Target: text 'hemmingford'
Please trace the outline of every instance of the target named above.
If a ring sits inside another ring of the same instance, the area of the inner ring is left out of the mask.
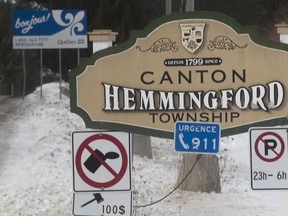
[[[248,109],[260,109],[264,111],[270,111],[268,110],[279,108],[284,100],[284,87],[282,83],[278,81],[273,81],[265,85],[259,84],[246,87],[241,87],[236,90],[232,89],[212,90],[206,92],[202,91],[176,92],[177,91],[157,91],[124,87],[105,83],[102,83],[104,90],[105,106],[102,110],[107,111],[151,111],[166,110],[173,111],[206,109],[211,110],[223,110],[230,109],[233,105],[243,110]]]

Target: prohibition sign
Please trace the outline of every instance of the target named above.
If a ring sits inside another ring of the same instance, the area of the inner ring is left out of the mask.
[[[277,160],[282,156],[284,152],[285,146],[284,142],[282,138],[279,134],[272,132],[266,132],[262,134],[256,139],[255,146],[255,151],[258,157],[262,160],[268,162],[273,162]],[[266,136],[272,136],[276,137],[278,141],[279,141],[281,145],[280,147],[280,151],[277,152],[274,148],[271,148],[267,142],[266,142],[264,138]],[[269,158],[267,158],[260,153],[259,148],[260,144],[261,145],[267,146],[265,147],[270,150],[274,153],[275,157]]]
[[[95,134],[85,139],[80,145],[76,154],[75,161],[76,168],[79,175],[84,182],[93,187],[98,188],[107,188],[112,186],[116,184],[121,180],[125,173],[127,169],[128,159],[126,151],[124,147],[120,141],[114,137],[110,135],[106,134]],[[96,140],[102,140],[107,140],[113,143],[119,149],[122,160],[122,164],[119,172],[118,173],[108,164],[100,157],[94,151],[89,145],[92,142]],[[115,177],[110,180],[111,181],[103,182],[98,182],[89,178],[85,173],[82,166],[81,162],[81,158],[84,151],[84,150],[88,150],[101,164],[102,165]]]

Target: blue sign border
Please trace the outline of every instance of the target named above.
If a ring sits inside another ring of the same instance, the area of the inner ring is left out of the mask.
[[[175,123],[174,134],[175,150],[179,152],[187,153],[208,154],[217,154],[219,151],[221,127],[220,124],[216,123],[191,122],[185,122],[181,121]]]

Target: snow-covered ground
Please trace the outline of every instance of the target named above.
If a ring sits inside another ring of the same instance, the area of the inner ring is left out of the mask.
[[[0,97],[0,190],[0,216],[64,216],[72,215],[73,195],[72,160],[71,151],[71,132],[78,130],[85,130],[85,125],[80,117],[70,112],[69,98],[64,95],[59,100],[59,83],[51,83],[43,86],[43,99],[40,99],[40,89],[22,99],[5,97]],[[134,208],[134,215],[157,216],[192,216],[232,216],[283,216],[288,215],[288,191],[253,191],[250,186],[249,134],[245,133],[234,136],[222,138],[219,155],[220,161],[222,193],[206,193],[183,191],[178,189],[164,200],[148,207]],[[160,199],[175,188],[182,155],[174,151],[173,140],[156,138],[152,137],[153,159],[150,159],[136,155],[133,158],[132,178],[133,182],[133,205],[145,205]]]

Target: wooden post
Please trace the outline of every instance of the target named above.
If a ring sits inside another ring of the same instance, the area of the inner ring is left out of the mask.
[[[202,155],[192,172],[188,175],[187,179],[181,184],[179,188],[183,190],[198,192],[198,191],[203,192],[213,192],[220,193],[221,191],[220,177],[219,170],[218,160],[217,156],[206,155]],[[183,179],[189,172],[191,168],[197,159],[195,154],[187,154],[183,156],[183,157],[177,182],[180,183]]]
[[[277,29],[277,33],[281,35],[279,35],[279,40],[280,42],[288,44],[288,23],[284,22],[279,23],[281,24],[276,24],[275,26]]]
[[[187,178],[180,187],[181,190],[208,192],[214,191],[217,193],[221,193],[221,187],[219,171],[219,165],[217,156],[203,155],[196,165],[193,171]],[[182,161],[180,171],[178,177],[178,182],[179,184],[187,174],[196,160],[196,155],[192,154],[185,154]],[[195,0],[187,0],[182,2],[185,3],[185,11],[194,11],[195,4],[194,6]]]

